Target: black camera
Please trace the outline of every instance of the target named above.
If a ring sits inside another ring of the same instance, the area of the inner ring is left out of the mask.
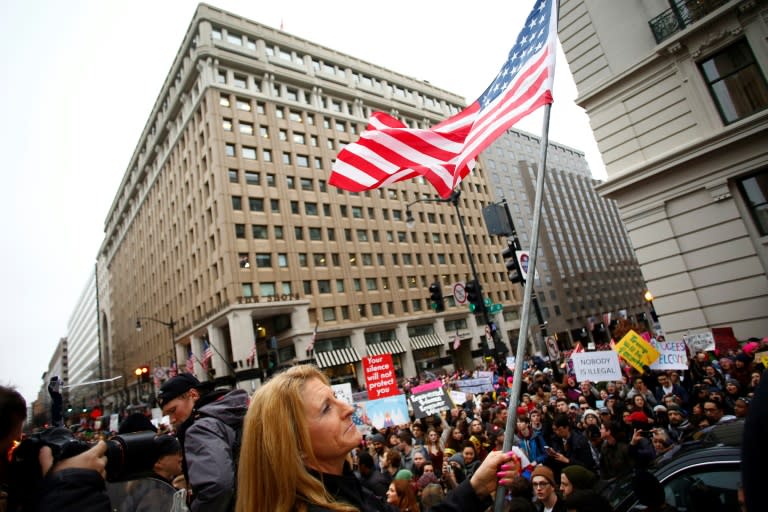
[[[25,438],[13,451],[10,462],[10,502],[25,503],[35,499],[36,490],[44,475],[39,463],[39,452],[44,446],[48,446],[52,452],[54,463],[77,455],[91,448],[90,444],[75,438],[69,429],[62,427],[55,427]],[[106,454],[107,458],[106,471],[108,481],[113,482],[132,480],[150,475],[158,456],[158,446],[155,442],[155,432],[145,431],[116,436],[108,441]]]

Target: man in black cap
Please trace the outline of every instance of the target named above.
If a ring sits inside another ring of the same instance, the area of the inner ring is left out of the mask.
[[[162,385],[158,395],[158,402],[174,427],[183,449],[183,463],[184,475],[192,496],[190,511],[222,512],[233,510],[236,499],[236,473],[243,419],[248,408],[248,395],[244,390],[216,391],[205,393],[203,386],[192,374],[184,373],[170,379]]]

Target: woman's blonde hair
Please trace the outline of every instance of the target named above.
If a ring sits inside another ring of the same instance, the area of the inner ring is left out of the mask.
[[[358,510],[347,504],[336,502],[326,491],[321,481],[308,472],[305,464],[317,466],[309,434],[303,399],[305,384],[312,379],[318,379],[328,385],[328,378],[314,365],[298,365],[276,375],[253,394],[244,422],[239,460],[236,512],[305,512],[309,504],[340,512],[350,512]]]

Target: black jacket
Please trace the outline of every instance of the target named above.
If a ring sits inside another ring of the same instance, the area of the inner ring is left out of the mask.
[[[92,470],[76,469],[65,469],[48,476],[43,480],[39,505],[35,511],[40,512],[109,512],[111,508],[109,499],[105,491],[105,481],[98,472]]]
[[[320,475],[315,473],[317,477],[322,479],[326,489],[335,499],[354,506],[362,512],[385,512],[389,510],[384,501],[379,499],[363,486],[348,466],[345,466],[344,473],[340,476],[324,474]],[[430,512],[482,512],[494,504],[490,497],[481,498],[475,493],[468,480],[466,480],[446,496],[443,501],[431,508]],[[327,512],[325,508],[310,505],[309,512]]]

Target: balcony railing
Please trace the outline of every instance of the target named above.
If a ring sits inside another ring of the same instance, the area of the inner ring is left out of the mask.
[[[657,44],[696,22],[723,5],[732,0],[672,0],[672,7],[649,21],[649,23]]]

